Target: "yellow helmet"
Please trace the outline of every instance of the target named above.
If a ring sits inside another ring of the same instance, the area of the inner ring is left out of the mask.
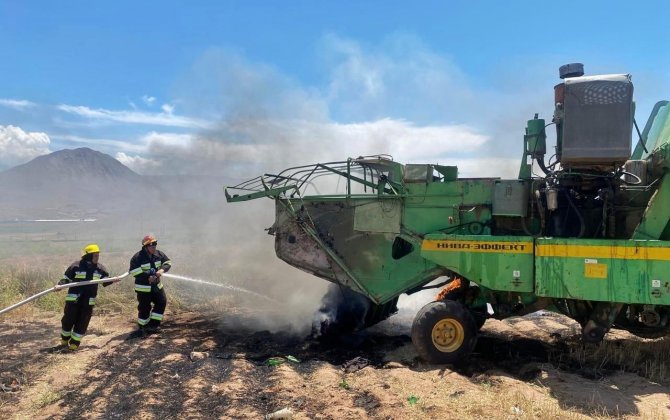
[[[100,249],[98,245],[96,244],[90,244],[85,247],[84,247],[82,255],[83,256],[94,253],[99,253],[100,251]]]

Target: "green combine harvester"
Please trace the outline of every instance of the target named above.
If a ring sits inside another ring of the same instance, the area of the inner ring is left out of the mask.
[[[623,329],[646,339],[670,334],[670,103],[658,102],[641,133],[634,118],[633,85],[629,74],[584,76],[581,63],[563,65],[560,70],[561,83],[555,86],[556,153],[545,162],[547,121],[536,117],[528,121],[523,141],[524,149],[518,179],[480,178],[459,178],[457,167],[428,164],[401,164],[386,156],[372,156],[291,168],[275,175],[267,174],[224,190],[229,203],[267,197],[275,201],[276,219],[269,231],[275,236],[276,255],[289,264],[333,283],[315,324],[315,331],[326,336],[368,327],[395,313],[398,297],[436,286],[445,286],[434,301],[426,304],[416,315],[412,328],[412,340],[422,358],[432,363],[453,363],[467,357],[475,347],[478,331],[487,318],[503,319],[542,310],[557,311],[581,323],[584,341],[598,343],[611,328]],[[340,194],[323,194],[324,187],[336,192],[339,186]],[[631,154],[633,132],[638,143]]]

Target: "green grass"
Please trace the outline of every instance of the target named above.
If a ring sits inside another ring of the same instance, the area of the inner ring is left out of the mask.
[[[3,266],[0,272],[0,300],[3,308],[53,286],[58,280],[54,281],[52,271],[48,268],[33,268],[25,265],[15,266]],[[58,298],[55,294],[47,294],[33,303],[38,307],[45,310],[59,310],[61,305]]]
[[[64,263],[56,262],[46,257],[40,264],[28,264],[21,262],[6,261],[0,267],[0,309],[5,308],[31,296],[54,286],[62,276],[69,263],[76,259],[76,255]],[[121,281],[107,287],[99,286],[96,308],[96,313],[111,313],[134,314],[137,306],[133,277],[128,276]],[[23,306],[23,310],[30,308],[37,308],[44,311],[59,312],[63,310],[65,294],[67,289],[47,294],[28,304]],[[169,281],[165,281],[169,305],[172,310],[181,310],[187,307],[183,297],[187,298],[192,295],[184,291],[181,285],[172,285]],[[118,253],[111,255],[104,255],[103,264],[115,275],[126,272],[128,263],[131,253]],[[17,312],[11,312],[2,316],[11,316]],[[205,297],[199,293],[198,298]]]

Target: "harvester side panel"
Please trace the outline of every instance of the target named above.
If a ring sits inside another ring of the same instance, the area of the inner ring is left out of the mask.
[[[670,242],[660,241],[608,240],[551,238],[538,238],[536,242],[536,296],[623,303],[666,305],[670,305]]]
[[[670,177],[664,176],[659,187],[652,197],[640,223],[635,230],[632,238],[641,239],[666,239],[670,217]]]
[[[480,234],[490,233],[491,207],[494,178],[482,178],[478,179],[462,179],[444,182],[434,182],[427,184],[407,184],[408,195],[405,199],[405,205],[402,224],[407,230],[421,234],[439,231],[445,231],[449,233]]]
[[[520,292],[533,292],[533,238],[520,236],[457,235],[431,234],[423,241],[421,255],[427,259],[445,267],[471,281],[492,290]]]

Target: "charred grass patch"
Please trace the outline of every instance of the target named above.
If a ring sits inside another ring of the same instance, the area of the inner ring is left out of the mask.
[[[617,372],[632,372],[652,381],[660,383],[670,383],[670,337],[651,340],[630,336],[629,338],[606,339],[598,345],[584,344],[574,338],[564,346],[567,351],[553,355],[552,363],[562,369],[579,371],[586,377],[598,379]]]
[[[579,335],[557,336],[549,340],[520,337],[510,338],[502,334],[486,333],[479,336],[477,345],[470,360],[454,367],[460,373],[473,377],[491,369],[502,369],[521,380],[532,381],[543,369],[544,364],[563,371],[576,373],[588,379],[599,380],[610,375],[624,372],[633,373],[655,382],[670,384],[670,337],[651,340],[639,338],[624,332],[614,332],[615,337],[607,336],[604,341],[598,344],[584,344]]]

